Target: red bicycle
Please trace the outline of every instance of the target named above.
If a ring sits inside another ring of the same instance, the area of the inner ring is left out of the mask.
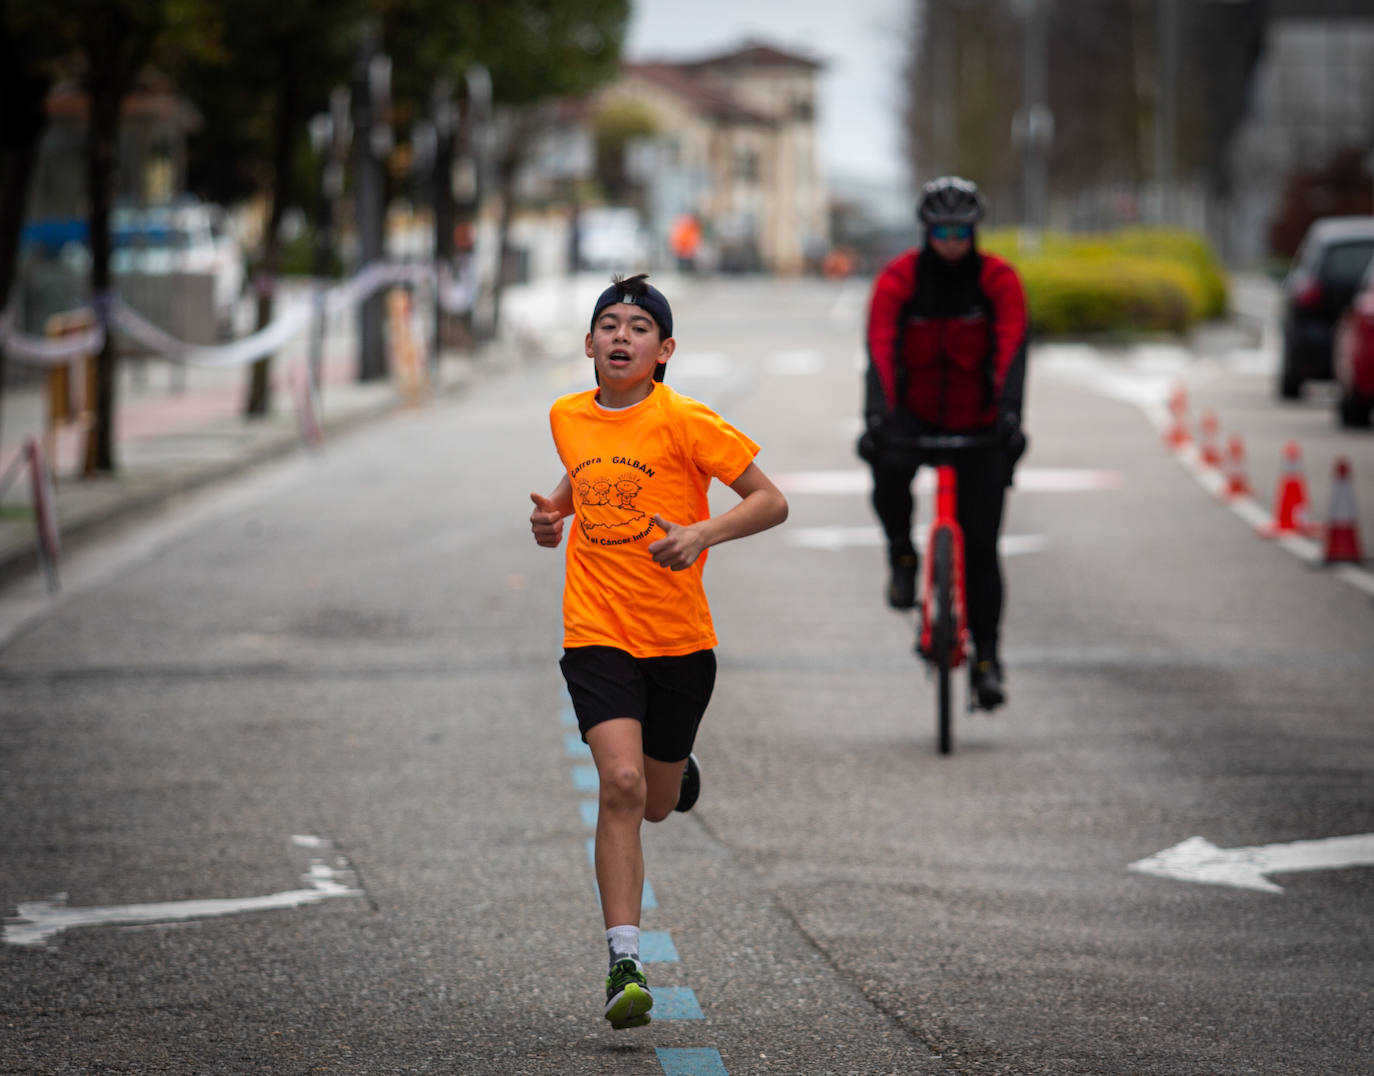
[[[892,447],[917,454],[923,462],[935,466],[936,488],[933,516],[927,537],[915,649],[937,680],[937,741],[940,754],[952,752],[952,673],[964,664],[968,651],[968,641],[964,559],[964,536],[957,518],[957,475],[953,460],[958,453],[987,447],[995,443],[995,434],[933,434],[902,437],[893,441]],[[974,708],[973,696],[969,697],[969,710]]]

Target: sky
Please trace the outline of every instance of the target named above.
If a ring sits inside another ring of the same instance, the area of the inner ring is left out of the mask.
[[[900,188],[906,181],[900,153],[899,119],[901,108],[899,85],[911,0],[634,0],[624,55],[631,60],[695,58],[736,47],[750,38],[811,56],[827,64],[820,76],[819,116],[823,161],[827,174]]]

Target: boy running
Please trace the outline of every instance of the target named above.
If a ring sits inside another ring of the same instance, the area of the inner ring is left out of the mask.
[[[641,275],[614,282],[596,301],[584,350],[594,363],[598,388],[561,397],[550,410],[553,439],[566,472],[548,497],[532,492],[531,528],[539,546],[558,547],[566,517],[575,516],[566,554],[563,672],[579,723],[599,774],[599,803],[594,856],[610,959],[604,1015],[615,1029],[647,1025],[652,1001],[638,953],[644,867],[639,827],[692,807],[700,782],[691,749],[714,685],[716,638],[701,578],[708,547],[778,525],[787,517],[787,500],[753,461],[759,446],[708,408],[662,384],[665,365],[675,350],[670,307],[664,295]],[[707,490],[712,477],[729,484],[742,500],[720,516],[709,515]]]

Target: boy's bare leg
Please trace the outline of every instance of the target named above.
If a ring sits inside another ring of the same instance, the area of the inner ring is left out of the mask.
[[[682,789],[683,772],[686,764],[686,759],[671,763],[662,762],[645,757],[643,763],[645,771],[647,787],[644,817],[648,822],[660,822],[672,813],[678,802]]]
[[[600,789],[595,844],[595,869],[606,927],[628,924],[637,925],[640,919],[644,869],[640,832],[646,806],[646,781],[640,722],[632,718],[618,718],[598,723],[585,734],[598,772]]]

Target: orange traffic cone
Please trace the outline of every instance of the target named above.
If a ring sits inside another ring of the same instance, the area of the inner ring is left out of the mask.
[[[1217,445],[1218,421],[1214,412],[1210,410],[1204,410],[1201,416],[1201,434],[1199,442],[1200,459],[1203,465],[1211,467],[1220,467],[1223,463],[1221,452]]]
[[[1187,393],[1185,387],[1180,383],[1175,385],[1169,397],[1168,408],[1172,416],[1172,422],[1165,435],[1166,443],[1176,450],[1187,444],[1191,439],[1187,431],[1186,419],[1187,407]]]
[[[1305,482],[1302,471],[1299,448],[1296,442],[1288,440],[1283,449],[1284,459],[1276,490],[1273,520],[1260,531],[1264,537],[1273,538],[1295,535],[1311,535],[1316,531],[1308,519],[1308,501]]]
[[[1229,437],[1226,467],[1226,481],[1222,493],[1223,497],[1228,500],[1249,496],[1252,492],[1245,470],[1245,455],[1242,437],[1236,433]]]
[[[1358,533],[1353,484],[1348,460],[1343,456],[1336,460],[1331,491],[1329,520],[1327,525],[1324,559],[1326,563],[1347,562],[1358,563],[1363,560],[1361,545]]]

